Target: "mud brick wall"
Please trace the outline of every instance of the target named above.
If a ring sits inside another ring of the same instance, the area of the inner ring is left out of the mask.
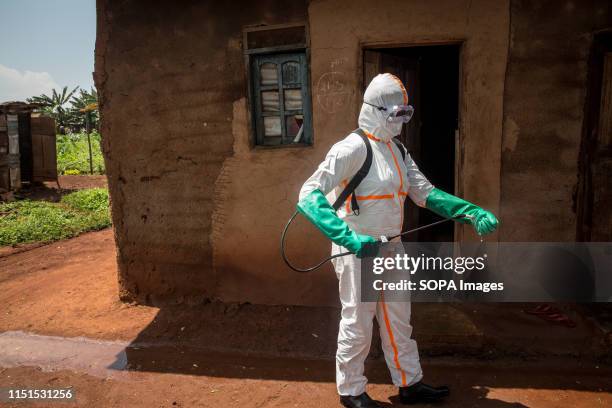
[[[266,304],[337,305],[337,279],[329,265],[311,274],[295,274],[284,265],[279,252],[279,234],[295,207],[299,188],[320,162],[331,145],[355,128],[362,92],[362,48],[368,46],[462,43],[460,124],[462,165],[459,192],[495,211],[499,208],[503,93],[509,26],[509,4],[482,0],[413,1],[383,5],[368,0],[311,2],[236,2],[224,3],[187,1],[179,3],[99,0],[95,81],[100,93],[103,145],[107,166],[118,255],[121,297],[148,303],[198,301],[208,298]],[[314,145],[306,148],[260,149],[252,146],[241,31],[246,25],[306,22],[309,32],[309,62],[313,117]],[[296,264],[307,265],[329,254],[329,242],[303,221],[291,232],[291,254]],[[460,227],[464,239],[477,239],[469,229]]]
[[[305,21],[306,8],[304,2],[264,1],[249,2],[185,1],[131,1],[99,0],[97,4],[98,28],[96,47],[95,82],[100,94],[103,146],[109,181],[118,258],[121,298],[145,302],[197,300],[213,296],[216,279],[212,264],[211,230],[217,182],[224,160],[233,154],[233,104],[247,93],[241,40],[243,26],[265,23],[274,24]]]
[[[514,0],[511,4],[511,32],[504,100],[504,124],[502,162],[501,218],[505,224],[500,233],[500,239],[507,241],[572,241],[576,239],[575,191],[578,180],[578,162],[583,123],[587,83],[588,59],[594,33],[612,26],[612,7],[609,1],[601,0],[559,2],[549,1]]]
[[[574,240],[576,228],[572,194],[576,184],[589,48],[593,32],[611,26],[610,6],[603,0],[581,2],[460,0],[388,2],[364,0],[220,2],[186,1],[178,3],[98,0],[98,25],[95,78],[100,97],[103,146],[107,167],[118,256],[121,298],[148,303],[198,301],[210,298],[265,304],[337,305],[337,280],[330,266],[310,274],[295,274],[281,261],[278,242],[281,230],[294,209],[301,183],[311,174],[330,146],[355,127],[362,91],[362,48],[461,43],[458,193],[500,215],[503,225],[491,240]],[[307,23],[309,34],[309,61],[314,143],[310,148],[253,149],[245,63],[241,41],[245,25]],[[308,265],[329,254],[329,243],[303,222],[291,233],[292,255],[297,264]],[[457,226],[459,240],[477,240],[470,228]]]

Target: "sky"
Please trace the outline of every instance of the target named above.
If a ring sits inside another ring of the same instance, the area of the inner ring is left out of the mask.
[[[96,27],[95,0],[0,0],[0,103],[11,100],[25,100],[25,98],[50,92],[54,88],[72,87],[79,86],[88,90],[93,86],[94,54]]]

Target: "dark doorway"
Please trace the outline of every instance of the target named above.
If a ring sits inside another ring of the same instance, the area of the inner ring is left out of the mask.
[[[400,138],[421,170],[435,186],[449,193],[455,193],[455,180],[456,132],[458,128],[459,116],[459,64],[460,44],[451,45],[421,46],[402,48],[364,49],[364,90],[375,75],[387,72],[398,76],[405,85],[409,95],[410,103],[416,109],[412,121],[404,126]],[[417,207],[411,200],[407,200],[404,219],[404,230],[415,228],[440,219],[437,215],[428,210]],[[433,242],[454,240],[454,227],[451,222],[404,237],[409,241]]]
[[[612,160],[612,32],[597,34],[594,38],[589,63],[587,93],[584,122],[579,163],[579,178],[576,201],[577,209],[577,241],[612,241],[612,207],[610,203],[612,199]]]

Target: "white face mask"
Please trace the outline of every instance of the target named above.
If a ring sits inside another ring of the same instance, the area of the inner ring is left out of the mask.
[[[404,119],[409,119],[412,115],[413,109],[407,105],[408,101],[407,94],[401,83],[397,78],[389,74],[381,74],[376,76],[368,86],[364,94],[364,102],[361,109],[358,122],[360,127],[386,142],[397,136],[401,133]],[[404,108],[401,112],[410,110],[410,116],[406,118],[402,115],[394,120],[389,120],[390,108]],[[387,109],[380,109],[384,107]]]
[[[403,124],[402,122],[398,123],[389,123],[388,127],[391,132],[394,136],[394,137],[399,135],[400,134],[402,130]]]
[[[403,124],[402,122],[396,123],[385,120],[382,116],[375,121],[369,123],[374,124],[373,128],[369,129],[369,131],[386,142],[390,141],[392,138],[397,136],[401,133]]]

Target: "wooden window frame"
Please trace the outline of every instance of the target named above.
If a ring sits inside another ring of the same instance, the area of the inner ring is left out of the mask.
[[[248,49],[244,50],[249,100],[249,105],[252,139],[252,145],[257,148],[270,148],[303,147],[312,146],[313,142],[312,110],[309,65],[309,51],[306,43]],[[265,144],[263,116],[277,116],[281,118],[281,144]],[[300,114],[299,110],[303,116],[303,133],[301,141],[297,143],[287,142],[286,118],[292,114]],[[279,90],[279,110],[277,115],[263,113],[263,102],[261,98],[261,92],[269,89]],[[277,86],[262,86],[260,82],[259,67],[266,62],[275,63],[277,68],[278,82]],[[282,70],[283,64],[291,61],[297,61],[300,67],[299,85],[295,84],[287,84],[283,82]],[[285,93],[286,89],[301,89],[302,109],[294,111],[285,111]],[[307,39],[308,37],[307,27],[303,24],[285,24],[287,25],[268,26],[245,29],[243,43],[246,48],[248,32],[299,26],[304,26]]]

